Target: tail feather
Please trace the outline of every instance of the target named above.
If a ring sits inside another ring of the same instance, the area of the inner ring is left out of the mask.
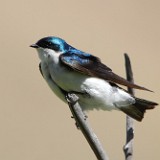
[[[137,120],[138,121],[142,121],[142,120],[144,116],[145,111],[150,109],[154,109],[156,105],[158,105],[157,103],[142,99],[136,98],[135,97],[136,103],[128,107],[121,107],[120,109],[125,113],[131,117]]]

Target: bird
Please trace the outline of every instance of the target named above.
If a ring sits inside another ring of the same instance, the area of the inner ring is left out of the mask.
[[[35,43],[29,46],[37,50],[40,61],[39,65],[39,69],[43,77],[53,92],[63,101],[67,104],[66,94],[70,93],[74,93],[79,98],[78,102],[81,107],[83,111],[95,110],[106,110],[110,111],[113,110],[117,110],[121,111],[134,119],[138,121],[142,121],[144,114],[146,110],[153,109],[158,103],[136,97],[128,93],[126,90],[119,86],[120,85],[142,90],[151,91],[151,90],[136,84],[128,81],[120,76],[114,73],[111,68],[108,67],[104,64],[101,61],[98,57],[75,48],[69,44],[64,40],[58,37],[53,36],[49,36],[40,39]]]

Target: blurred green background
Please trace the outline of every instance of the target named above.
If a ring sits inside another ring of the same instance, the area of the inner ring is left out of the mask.
[[[53,159],[62,160],[75,160],[87,159],[92,160],[96,159],[89,146],[79,130],[77,130],[74,124],[74,120],[70,118],[71,114],[68,106],[59,100],[51,91],[39,73],[38,66],[39,60],[36,51],[28,47],[42,37],[51,35],[58,36],[62,38],[75,47],[82,50],[93,54],[101,58],[103,62],[113,69],[113,71],[125,78],[124,60],[123,53],[127,52],[131,59],[136,83],[155,91],[154,93],[136,90],[136,95],[154,101],[159,102],[160,88],[160,62],[160,1],[156,0],[152,1],[140,0],[129,1],[129,0],[100,1],[96,0],[67,0],[50,0],[46,1],[38,0],[16,0],[12,1],[6,0],[1,0],[0,11],[0,56],[1,54],[0,63],[0,95],[1,99],[0,104],[0,160],[49,160]],[[115,111],[110,112],[96,111],[88,113],[90,123],[106,150],[111,160],[124,160],[122,148],[125,142],[125,114]],[[159,160],[160,136],[159,118],[160,112],[159,105],[155,110],[148,112],[145,117],[142,123],[135,122],[134,159],[139,160]]]

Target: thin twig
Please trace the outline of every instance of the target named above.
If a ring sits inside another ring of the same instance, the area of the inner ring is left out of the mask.
[[[76,122],[76,123],[82,132],[89,144],[96,156],[98,160],[109,160],[108,156],[106,155],[105,151],[102,146],[98,138],[93,131],[91,127],[90,127],[85,115],[84,114],[78,102],[78,97],[74,94],[72,94],[68,93],[66,97],[67,101],[68,101],[69,107]]]
[[[134,132],[134,128],[133,119],[131,117],[127,116],[126,117],[126,144],[124,146],[123,151],[124,149],[125,159],[128,160],[132,160],[133,158],[133,146]],[[125,64],[126,72],[127,80],[131,82],[134,82],[132,69],[131,67],[131,63],[128,55],[126,53],[124,54],[125,58]],[[132,88],[128,88],[128,92],[133,95],[134,95],[134,89]]]

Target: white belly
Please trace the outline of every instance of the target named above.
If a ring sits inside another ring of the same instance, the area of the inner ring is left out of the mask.
[[[83,94],[77,94],[80,99],[79,102],[83,109],[87,110],[98,109],[107,110],[118,109],[118,107],[123,106],[127,106],[134,103],[134,98],[132,98],[129,94],[122,90],[116,87],[111,86],[108,82],[102,79],[81,74],[81,73],[68,69],[64,68],[61,66],[55,70],[53,72],[53,66],[50,66],[50,72],[52,78],[59,87],[68,92],[79,92]]]

